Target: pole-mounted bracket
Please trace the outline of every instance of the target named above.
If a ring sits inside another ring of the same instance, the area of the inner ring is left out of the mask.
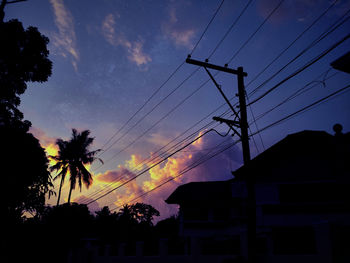
[[[241,139],[241,135],[235,128],[235,127],[240,128],[241,126],[240,127],[240,122],[232,120],[225,119],[220,117],[215,117],[214,115],[213,120],[218,121],[218,122],[227,124],[233,131],[234,133],[235,134],[239,136]]]

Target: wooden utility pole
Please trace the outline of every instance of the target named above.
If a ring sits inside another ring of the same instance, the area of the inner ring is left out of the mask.
[[[236,69],[231,69],[226,65],[223,67],[208,63],[208,59],[204,62],[191,59],[190,54],[186,60],[187,63],[203,67],[206,71],[225,100],[234,114],[235,118],[234,120],[229,120],[218,117],[213,117],[214,120],[225,123],[239,136],[242,143],[243,159],[245,167],[249,164],[250,158],[250,154],[249,141],[247,115],[245,93],[244,78],[248,74],[243,71],[243,67],[239,67]],[[246,183],[248,196],[247,201],[247,215],[248,219],[247,226],[247,231],[248,263],[255,263],[256,247],[256,208],[254,175],[246,175]],[[232,74],[237,75],[239,104],[240,111],[237,113],[223,92],[220,85],[216,81],[208,69],[213,69]],[[240,134],[235,128],[235,127],[240,129]]]

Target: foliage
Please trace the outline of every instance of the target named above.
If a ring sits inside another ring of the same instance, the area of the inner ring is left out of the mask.
[[[1,144],[0,156],[1,162],[4,164],[2,168],[2,176],[3,192],[5,197],[6,215],[9,221],[18,221],[25,211],[37,213],[43,209],[45,202],[45,195],[54,193],[52,191],[53,186],[51,182],[51,177],[48,168],[48,160],[44,150],[40,145],[38,140],[31,134],[26,132],[21,129],[17,129],[13,127],[0,126],[0,146]]]
[[[134,221],[140,224],[142,224],[151,226],[153,225],[152,221],[154,216],[159,216],[160,214],[158,210],[157,210],[152,206],[147,204],[141,203],[135,203],[137,204],[129,205],[124,205],[123,207],[118,214],[121,220],[132,222]]]
[[[89,151],[90,146],[93,142],[94,138],[88,136],[90,135],[90,130],[85,130],[80,133],[75,129],[72,129],[72,136],[70,140],[66,141],[59,139],[56,142],[59,148],[58,155],[56,156],[50,156],[50,158],[57,162],[56,164],[50,167],[50,171],[57,171],[58,173],[54,180],[61,178],[58,201],[57,204],[59,204],[60,195],[62,186],[66,175],[69,171],[70,177],[70,190],[68,200],[68,204],[70,201],[72,189],[74,191],[77,181],[80,189],[80,191],[83,183],[87,189],[91,185],[93,180],[91,174],[85,167],[85,165],[90,164],[97,159],[95,155],[101,150]],[[99,160],[102,162],[100,158]]]
[[[47,207],[45,212],[42,217],[42,221],[47,224],[52,225],[56,227],[72,228],[76,231],[83,226],[86,226],[92,223],[93,217],[90,212],[87,206],[82,204],[74,203],[74,202],[70,204],[64,204],[57,206],[51,207]],[[84,231],[86,229],[81,229]]]
[[[43,35],[34,27],[30,27],[24,29],[22,23],[17,20],[11,20],[7,22],[0,22],[0,34],[2,41],[0,41],[0,125],[13,126],[19,127],[28,130],[31,122],[27,121],[22,122],[23,115],[18,108],[20,101],[19,95],[23,94],[27,87],[26,82],[46,82],[52,71],[52,63],[48,58],[49,52],[47,48],[48,38]]]

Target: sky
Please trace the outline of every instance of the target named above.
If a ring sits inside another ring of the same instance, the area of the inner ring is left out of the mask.
[[[22,98],[20,109],[32,124],[31,132],[36,136],[49,155],[57,155],[56,138],[69,140],[72,128],[89,131],[95,139],[91,150],[102,149],[98,157],[104,161],[103,165],[97,161],[89,167],[95,181],[89,189],[75,189],[72,195],[74,202],[89,203],[90,210],[95,211],[107,205],[115,212],[123,204],[139,201],[151,204],[160,211],[161,219],[177,213],[177,206],[167,205],[164,201],[179,185],[193,181],[225,180],[232,178],[231,172],[242,165],[242,152],[240,142],[229,148],[237,139],[237,135],[222,137],[229,130],[225,124],[211,123],[212,117],[227,113],[224,117],[232,119],[232,113],[203,68],[183,63],[189,53],[195,59],[223,66],[227,63],[230,68],[243,67],[248,76],[244,80],[249,101],[253,101],[349,34],[350,22],[347,20],[328,35],[310,47],[311,43],[336,22],[349,17],[350,0],[329,1],[325,0],[224,0],[141,0],[30,0],[26,2],[7,5],[5,20],[18,18],[25,27],[33,26],[49,38],[50,59],[53,63],[53,74],[46,83],[28,83],[28,88]],[[349,84],[350,75],[331,68],[330,63],[349,51],[350,41],[346,40],[317,61],[288,80],[248,108],[248,119],[251,134]],[[324,130],[333,134],[332,126],[336,123],[342,124],[346,132],[350,130],[350,93],[346,92],[254,136],[249,140],[252,158],[290,134],[304,130]],[[237,76],[211,71],[233,105],[237,102]],[[138,174],[137,178],[96,201],[96,198]],[[302,92],[273,110],[268,111],[303,87]],[[69,184],[67,180],[63,186],[62,199],[67,201]],[[157,166],[157,162],[176,150],[180,150]],[[184,149],[179,149],[195,138],[200,138]],[[56,198],[52,197],[46,203],[55,204]],[[169,182],[146,194],[150,190],[169,180]],[[58,191],[59,180],[55,180],[55,190]],[[211,127],[217,130],[205,134]],[[207,26],[217,10],[218,11],[211,23]],[[185,170],[196,167],[181,175]],[[229,149],[219,154],[225,148]]]

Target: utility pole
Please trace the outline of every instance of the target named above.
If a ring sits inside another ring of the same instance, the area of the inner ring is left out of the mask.
[[[208,59],[204,62],[191,59],[189,54],[186,63],[187,63],[199,66],[204,68],[234,114],[235,118],[232,120],[225,119],[218,117],[213,117],[214,120],[227,124],[234,132],[235,134],[239,136],[242,143],[243,159],[244,165],[247,166],[250,160],[250,154],[249,141],[247,115],[245,93],[244,78],[248,74],[243,71],[243,67],[239,67],[235,69],[228,68],[227,64],[223,67],[208,63]],[[255,190],[254,175],[246,175],[246,184],[248,197],[247,200],[247,231],[248,263],[255,263],[256,259],[256,209]],[[237,75],[239,106],[240,111],[237,113],[223,92],[220,85],[216,81],[208,69],[214,69],[219,71]],[[236,128],[240,128],[240,133],[235,129]]]

